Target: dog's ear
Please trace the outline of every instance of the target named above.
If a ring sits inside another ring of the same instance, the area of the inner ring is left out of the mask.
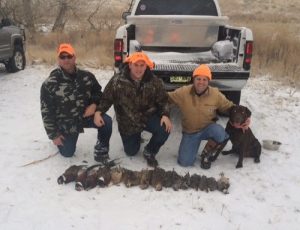
[[[245,106],[245,110],[246,110],[247,117],[251,117],[251,113],[252,114],[250,110],[249,111],[248,107]]]
[[[234,110],[234,109],[238,106],[234,105],[228,109],[228,111],[229,117],[231,115]]]

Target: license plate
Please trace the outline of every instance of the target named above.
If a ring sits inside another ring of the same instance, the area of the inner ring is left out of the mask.
[[[191,81],[191,77],[187,76],[171,76],[170,79],[170,83],[187,83]]]

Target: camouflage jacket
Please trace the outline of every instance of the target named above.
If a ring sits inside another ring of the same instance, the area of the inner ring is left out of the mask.
[[[102,95],[101,87],[93,74],[87,71],[76,69],[76,73],[72,75],[65,74],[59,67],[51,72],[49,77],[44,81],[41,87],[40,102],[41,100],[41,112],[44,126],[48,136],[52,140],[62,134],[71,134],[83,132],[83,115],[87,106],[93,103],[98,104]]]
[[[160,116],[164,115],[169,116],[168,97],[161,80],[154,76],[148,68],[147,69],[141,81],[138,83],[131,79],[129,75],[128,65],[126,65],[123,71],[119,74],[115,74],[104,89],[103,96],[96,110],[105,113],[111,106],[113,103],[118,124],[119,132],[124,135],[129,135],[140,132],[145,128],[145,125],[149,117],[155,113]]]

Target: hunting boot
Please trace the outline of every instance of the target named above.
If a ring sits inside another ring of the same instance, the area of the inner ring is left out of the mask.
[[[147,165],[150,167],[154,167],[155,169],[158,165],[158,161],[155,159],[155,155],[151,153],[145,148],[143,152],[143,155],[147,162]]]
[[[94,160],[98,162],[105,163],[109,160],[109,154],[108,156],[109,147],[107,146],[105,146],[98,140],[95,146],[94,147]]]
[[[211,162],[215,161],[219,154],[225,146],[227,142],[227,140],[219,144],[211,139],[209,139],[206,144],[200,156],[201,160],[201,168],[205,169],[209,169],[211,166]]]
[[[211,162],[215,161],[226,145],[229,139],[227,139],[217,145],[215,148],[214,152],[212,154],[209,159]]]

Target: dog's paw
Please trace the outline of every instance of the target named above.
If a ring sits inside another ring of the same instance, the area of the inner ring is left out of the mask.
[[[230,150],[228,151],[222,151],[222,155],[228,155],[234,153]]]
[[[259,158],[255,158],[254,161],[256,163],[260,163],[260,159]]]
[[[244,166],[240,163],[239,162],[236,166],[236,168],[242,168]]]

